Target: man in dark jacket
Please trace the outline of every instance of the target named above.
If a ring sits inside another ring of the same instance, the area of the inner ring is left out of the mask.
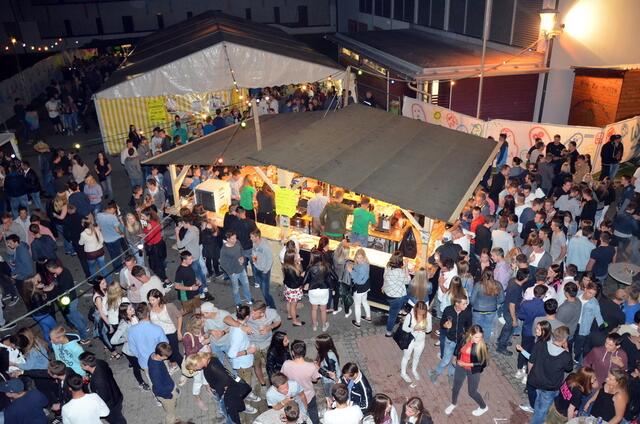
[[[77,182],[71,181],[69,184],[69,189],[71,193],[68,199],[68,205],[74,205],[79,216],[83,218],[87,216],[91,213],[93,209],[87,196],[84,192],[80,191],[80,188]]]
[[[63,237],[72,244],[76,255],[77,255],[83,270],[87,277],[91,276],[85,257],[85,253],[83,247],[79,245],[80,235],[84,229],[82,225],[83,216],[78,213],[75,205],[69,204],[66,218],[63,221]]]
[[[9,199],[12,213],[15,220],[18,216],[20,206],[23,206],[28,209],[28,197],[26,189],[26,179],[18,170],[13,164],[9,169],[9,173],[6,175],[4,183],[4,191]]]
[[[602,146],[600,154],[602,163],[602,167],[600,175],[600,180],[603,180],[606,176],[613,180],[618,171],[624,152],[624,148],[622,142],[621,143],[622,137],[620,134],[615,134],[610,136],[610,141]]]
[[[561,326],[552,331],[552,339],[545,343],[537,343],[532,350],[529,362],[533,364],[528,376],[527,383],[536,390],[536,398],[534,408],[534,414],[530,423],[533,424],[544,424],[549,408],[553,402],[565,378],[565,373],[570,373],[573,369],[573,360],[568,350],[568,343],[569,329],[565,326]]]
[[[104,419],[111,424],[126,424],[127,422],[122,413],[122,408],[123,396],[121,391],[113,376],[112,370],[106,362],[96,358],[92,352],[84,352],[79,357],[82,369],[88,373],[89,377],[89,382],[88,386],[91,392],[99,395],[109,408],[110,414]]]
[[[38,177],[34,170],[30,168],[30,165],[28,161],[22,161],[22,172],[24,176],[26,183],[26,192],[31,198],[33,202],[34,207],[39,209],[43,209],[40,197],[41,185]]]
[[[323,230],[323,234],[332,239],[339,241],[343,239],[346,232],[346,223],[348,215],[353,214],[353,209],[343,203],[344,193],[342,190],[336,190],[333,195],[332,199],[325,206],[319,217],[320,223]]]

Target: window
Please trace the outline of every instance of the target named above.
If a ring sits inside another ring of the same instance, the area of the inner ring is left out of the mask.
[[[123,32],[127,33],[135,31],[133,17],[131,16],[122,16]]]
[[[418,25],[428,26],[430,25],[431,7],[431,0],[418,0]]]
[[[273,8],[274,16],[274,23],[279,24],[280,22],[280,9],[279,7],[275,7]]]
[[[440,29],[444,29],[444,24],[445,0],[431,0],[431,17],[430,26],[434,28]]]
[[[67,19],[64,20],[65,32],[66,36],[73,36],[73,32],[72,28],[71,21]]]
[[[492,10],[490,38],[492,41],[501,42],[499,43],[509,44],[511,40],[511,33],[514,5],[514,0],[494,0]]]
[[[308,9],[306,5],[301,5],[299,6],[298,7],[298,24],[301,26],[308,26]]]
[[[539,35],[540,21],[539,12],[542,8],[543,4],[543,0],[517,0],[515,21],[513,31],[513,39],[511,44],[521,47],[528,47],[538,39]]]
[[[245,19],[249,21],[253,20],[252,19],[252,12],[251,8],[245,8]]]
[[[162,14],[160,13],[159,13],[155,16],[157,16],[157,21],[158,29],[163,29],[164,27],[164,18]]]
[[[362,64],[367,66],[369,68],[384,75],[386,75],[387,71],[387,69],[381,66],[375,62],[365,58],[362,58]]]
[[[375,0],[375,15],[383,17],[390,18],[391,16],[391,0]]]
[[[187,19],[191,19],[193,16],[193,12],[191,11],[187,11]]]
[[[341,53],[345,56],[349,57],[354,60],[354,61],[359,62],[360,58],[359,54],[356,53],[346,48],[342,48],[341,51]]]
[[[96,18],[96,24],[97,34],[101,35],[104,34],[104,30],[102,20],[101,18]]]
[[[362,13],[366,13],[371,14],[372,10],[373,0],[360,0],[359,3],[359,11]]]
[[[393,19],[400,20],[408,22],[413,22],[414,18],[414,12],[415,0],[394,0],[394,14]]]
[[[467,4],[466,23],[465,34],[471,36],[480,38],[483,36],[484,26],[485,0],[479,0],[475,1],[468,1]],[[494,7],[498,5],[495,2]]]
[[[466,0],[450,0],[449,13],[449,23],[448,30],[452,32],[459,33],[463,33],[464,29],[465,22],[465,18]]]

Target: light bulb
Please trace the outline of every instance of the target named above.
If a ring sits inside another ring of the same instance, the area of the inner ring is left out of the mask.
[[[63,295],[59,300],[61,305],[66,306],[68,306],[71,302],[71,300],[69,296],[67,295]]]
[[[75,143],[74,146],[75,149],[80,149],[81,147],[82,146],[78,143]]]

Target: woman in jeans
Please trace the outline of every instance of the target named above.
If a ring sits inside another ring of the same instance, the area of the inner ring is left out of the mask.
[[[167,252],[166,245],[163,239],[162,232],[162,226],[155,206],[150,206],[143,211],[140,216],[143,230],[145,237],[144,242],[145,252],[149,260],[149,266],[155,275],[163,281],[167,282],[168,280],[165,269],[166,265],[165,261],[167,256]]]
[[[49,293],[56,287],[53,285],[45,286],[42,281],[40,274],[36,274],[32,277],[24,280],[22,289],[23,291],[23,297],[28,310],[31,311],[45,305],[54,295]],[[55,312],[54,305],[50,305],[35,312],[32,317],[39,325],[43,336],[46,342],[50,345],[50,339],[49,332],[58,325],[54,318]]]
[[[504,301],[504,292],[501,285],[493,277],[493,271],[487,269],[482,272],[481,281],[475,284],[472,296],[470,300],[472,307],[473,323],[482,327],[484,335],[487,341],[491,339],[492,331],[498,308]]]
[[[472,325],[468,331],[466,337],[461,338],[456,347],[454,352],[455,358],[454,360],[455,366],[454,378],[452,390],[452,402],[445,410],[445,415],[450,415],[456,407],[459,393],[461,389],[465,379],[467,379],[469,396],[477,403],[479,407],[471,412],[475,416],[480,416],[488,411],[488,407],[484,401],[478,390],[481,375],[487,364],[488,356],[488,349],[484,339],[483,330],[479,325]]]
[[[361,312],[361,305],[365,312],[364,321],[372,322],[371,316],[371,312],[367,297],[370,287],[369,277],[370,267],[365,251],[361,248],[356,251],[355,258],[355,263],[347,265],[347,270],[352,278],[354,294],[353,292],[355,315],[355,320],[352,320],[352,323],[355,327],[360,328]]]
[[[89,215],[83,219],[82,224],[84,229],[80,235],[79,245],[83,247],[84,252],[90,274],[93,275],[107,272],[106,267],[106,261],[104,255],[104,239],[98,226],[94,224],[92,215]],[[106,278],[109,283],[111,283],[113,278],[109,274]]]
[[[331,389],[333,385],[339,381],[342,375],[338,353],[333,340],[329,334],[322,334],[316,337],[315,344],[317,355],[315,362],[321,371],[323,388],[327,400],[331,400]]]
[[[95,167],[94,168],[98,176],[98,179],[102,188],[104,194],[106,198],[113,198],[113,191],[111,179],[112,167],[104,152],[100,151],[97,155],[97,157],[94,163]]]
[[[162,293],[156,289],[151,289],[148,294],[148,301],[150,308],[150,321],[162,328],[172,348],[172,353],[169,358],[170,368],[170,372],[172,372],[181,366],[183,358],[180,353],[179,342],[182,338],[182,312],[172,303],[167,303]],[[180,385],[183,385],[186,380],[182,375]]]
[[[98,213],[102,210],[102,206],[103,192],[102,187],[95,181],[94,176],[88,175],[84,181],[85,181],[83,192],[88,197],[94,214]]]
[[[63,235],[64,233],[64,228],[63,224],[68,212],[68,198],[66,192],[56,193],[55,197],[49,204],[49,208],[48,212],[51,217],[53,223],[56,227],[58,234]],[[64,248],[65,254],[73,256],[76,256],[72,243],[63,236]]]
[[[119,322],[118,327],[114,334],[111,337],[110,341],[112,345],[122,345],[122,352],[129,362],[129,367],[132,368],[134,376],[140,388],[145,391],[149,391],[150,389],[149,385],[143,380],[141,369],[137,359],[133,353],[129,349],[127,336],[129,328],[133,325],[137,324],[138,320],[135,314],[135,310],[132,303],[120,303],[119,310]]]
[[[393,328],[395,324],[397,317],[407,298],[407,286],[411,280],[401,252],[397,249],[391,256],[384,271],[382,291],[387,297],[389,305],[389,312],[386,327],[386,337],[391,337]]]
[[[94,307],[95,307],[93,315],[94,327],[94,335],[100,339],[103,343],[105,348],[111,352],[111,359],[119,359],[121,356],[111,344],[109,334],[113,333],[113,328],[109,323],[107,315],[107,282],[104,277],[98,276],[93,281],[93,295],[92,299]]]

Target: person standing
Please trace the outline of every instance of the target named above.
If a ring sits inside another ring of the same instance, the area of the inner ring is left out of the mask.
[[[95,224],[92,216],[88,216],[82,220],[83,231],[80,235],[80,239],[78,243],[83,248],[89,271],[91,276],[96,276],[104,273],[109,284],[113,281],[112,277],[106,269],[106,261],[104,257],[104,239],[99,227]]]
[[[256,190],[253,184],[252,178],[248,175],[244,177],[243,184],[240,190],[240,196],[239,205],[246,211],[247,217],[255,221],[256,217],[254,207],[257,203],[256,194]]]
[[[478,325],[472,325],[465,337],[460,338],[455,349],[455,370],[452,391],[452,402],[445,410],[445,415],[450,415],[456,407],[459,393],[465,379],[467,379],[469,396],[478,404],[478,408],[472,411],[472,415],[476,416],[480,416],[487,412],[489,408],[482,397],[478,392],[481,375],[487,364],[488,358],[488,350],[485,341],[482,327]]]
[[[116,201],[110,201],[106,206],[103,212],[96,213],[96,222],[100,229],[104,240],[104,244],[108,251],[111,259],[114,272],[118,273],[122,267],[123,246],[125,242],[123,235],[123,226],[118,214],[118,207]]]
[[[339,241],[344,238],[346,231],[346,222],[348,215],[352,214],[353,210],[347,205],[343,204],[344,192],[341,190],[336,190],[331,201],[326,204],[319,217],[320,222],[323,234],[332,239]]]
[[[10,403],[5,405],[3,412],[4,422],[8,424],[47,424],[49,421],[44,412],[44,408],[50,403],[43,393],[36,389],[27,390],[23,382],[20,378],[13,378],[0,383],[0,393],[2,393],[9,399]]]
[[[259,285],[266,303],[268,307],[275,309],[276,307],[275,302],[270,292],[270,285],[271,271],[273,264],[273,255],[268,242],[262,239],[260,229],[255,229],[250,236],[253,244],[252,253],[252,269],[254,274],[254,278]]]
[[[425,344],[426,332],[428,329],[428,308],[424,301],[418,301],[404,320],[402,327],[402,331],[412,334],[413,338],[407,348],[403,350],[403,356],[401,362],[401,378],[408,383],[412,383],[411,379],[407,374],[407,366],[410,358],[413,354],[412,367],[412,374],[417,382],[420,378],[417,367]]]
[[[98,394],[109,408],[110,412],[104,419],[111,424],[126,424],[127,422],[122,412],[123,395],[118,385],[108,364],[104,361],[96,358],[94,354],[90,352],[85,352],[80,355],[80,361],[82,369],[88,374],[89,378],[88,388],[94,393]]]
[[[365,313],[364,321],[372,322],[370,306],[367,299],[367,298],[370,287],[369,277],[370,267],[365,251],[361,248],[356,251],[355,258],[355,263],[347,263],[347,270],[350,274],[353,282],[354,291],[353,295],[355,314],[355,320],[352,320],[352,323],[355,327],[360,328],[361,312],[361,305],[364,309]]]
[[[200,307],[201,301],[198,292],[201,282],[196,276],[196,274],[192,267],[193,257],[190,251],[184,249],[180,254],[180,264],[176,270],[174,287],[178,292],[178,298],[182,304],[182,308],[185,314],[188,314],[193,312]]]
[[[234,231],[228,231],[226,234],[226,240],[221,250],[220,257],[220,266],[227,274],[231,280],[234,302],[236,306],[240,306],[242,302],[240,294],[240,287],[241,285],[245,300],[248,304],[252,304],[252,297],[250,291],[248,278],[244,266],[246,258],[243,255],[242,248]]]
[[[552,339],[545,343],[538,343],[533,347],[529,361],[532,365],[529,372],[527,382],[536,392],[534,411],[530,424],[543,424],[545,420],[550,407],[554,400],[564,380],[565,373],[572,372],[574,363],[568,350],[568,345],[569,329],[565,326],[561,326],[552,331]]]
[[[264,375],[263,367],[266,366],[267,356],[267,352],[272,340],[273,330],[281,326],[281,319],[275,308],[268,307],[263,301],[257,300],[251,307],[251,312],[247,324],[253,331],[249,335],[249,340],[256,348],[256,352],[254,352],[254,369],[257,378],[262,386],[266,386],[267,382]]]
[[[27,184],[24,176],[14,164],[10,165],[8,174],[5,176],[3,188],[4,192],[9,199],[12,214],[14,219],[18,219],[19,208],[22,207],[28,208],[28,203]]]
[[[68,322],[76,328],[80,336],[81,340],[85,341],[88,339],[87,328],[88,323],[78,310],[78,303],[77,293],[74,288],[75,282],[70,271],[55,261],[48,261],[46,264],[46,270],[54,276],[54,281],[57,288],[56,297],[65,292],[70,301],[68,305],[64,306],[59,306],[63,315]]]
[[[84,393],[84,383],[82,377],[74,373],[66,379],[68,389],[71,393],[71,400],[62,406],[62,420],[64,424],[102,424],[101,417],[107,417],[110,413],[110,409],[97,393]]]
[[[40,181],[37,175],[33,169],[31,169],[29,161],[23,160],[21,165],[26,184],[26,193],[31,199],[35,208],[42,210],[43,208],[40,197],[41,186]]]
[[[320,235],[322,232],[322,227],[320,221],[320,216],[329,201],[328,197],[323,195],[323,189],[321,185],[316,185],[313,190],[315,194],[314,198],[310,199],[307,204],[307,215],[312,216],[312,228],[315,235]]]
[[[242,305],[237,309],[236,318],[240,326],[236,327],[231,327],[229,339],[229,347],[227,355],[236,374],[246,382],[251,388],[254,358],[254,354],[257,350],[256,346],[250,343],[249,337],[247,333],[248,326],[246,325],[250,315],[250,308],[246,305]],[[246,398],[248,401],[255,402],[262,400],[252,392]]]
[[[508,344],[515,328],[519,326],[519,321],[517,317],[517,309],[522,301],[524,288],[529,279],[529,272],[526,268],[517,270],[515,278],[510,281],[505,292],[505,298],[502,307],[502,316],[505,322],[498,338],[496,352],[506,356],[512,356],[514,353],[508,350]]]
[[[166,283],[168,282],[166,271],[166,263],[167,251],[166,244],[163,238],[161,221],[158,215],[157,209],[152,205],[144,210],[141,216],[141,222],[145,236],[144,241],[145,254],[149,260],[149,267],[158,278]],[[145,301],[144,296],[142,301]]]
[[[318,308],[320,311],[320,320],[322,331],[326,332],[329,327],[327,319],[327,304],[329,300],[329,292],[328,279],[330,275],[329,265],[323,259],[322,252],[315,248],[311,250],[309,266],[305,274],[304,281],[303,290],[308,290],[309,300],[311,307],[311,319],[313,327],[313,331],[316,331],[318,327]]]
[[[296,381],[303,389],[307,402],[307,414],[313,424],[319,424],[319,420],[318,411],[313,383],[321,377],[315,364],[305,360],[306,352],[306,345],[304,341],[298,340],[294,340],[291,345],[291,350],[293,359],[285,361],[282,367],[281,371],[288,379]]]
[[[384,273],[382,292],[386,295],[389,306],[389,312],[386,325],[385,337],[391,337],[393,328],[401,308],[407,300],[407,287],[411,279],[403,257],[401,252],[396,249],[391,256],[385,268]]]
[[[113,191],[111,179],[112,167],[104,152],[100,151],[97,155],[97,157],[94,163],[94,168],[98,176],[98,179],[102,188],[106,198],[113,198]]]
[[[326,410],[324,416],[324,424],[360,424],[363,417],[363,414],[360,408],[356,405],[349,404],[349,389],[344,383],[337,383],[332,386],[331,392],[331,396],[335,404],[335,408]]]
[[[143,173],[141,165],[141,160],[134,147],[128,148],[127,156],[124,162],[124,167],[130,182],[130,187],[141,186],[143,183]]]
[[[153,392],[157,400],[161,403],[164,410],[164,420],[165,424],[174,424],[176,421],[176,414],[177,400],[180,392],[170,375],[164,363],[172,354],[172,348],[170,344],[166,342],[159,342],[156,346],[153,352],[148,359],[148,373]]]
[[[375,215],[371,212],[372,208],[370,204],[370,199],[366,197],[362,197],[360,207],[353,210],[353,222],[351,230],[351,242],[365,248],[368,247],[369,229],[369,225],[376,225],[377,221]]]
[[[201,299],[205,299],[205,293],[208,292],[206,274],[201,263],[200,258],[201,251],[200,244],[200,231],[194,224],[194,217],[191,213],[182,218],[182,221],[177,224],[175,232],[178,250],[182,252],[188,251],[192,257],[191,266],[195,273],[200,284],[197,288],[197,293]]]
[[[615,134],[610,136],[609,142],[603,145],[600,153],[602,164],[602,169],[600,175],[600,182],[607,176],[610,180],[614,180],[620,166],[620,163],[624,154],[624,147],[622,143],[622,136],[619,134]]]
[[[150,318],[150,307],[145,303],[141,303],[136,308],[136,316],[139,322],[130,327],[127,336],[128,346],[130,351],[137,359],[141,369],[147,373],[148,367],[148,360],[158,344],[162,342],[168,344],[168,340],[162,328],[155,324],[151,323]]]

